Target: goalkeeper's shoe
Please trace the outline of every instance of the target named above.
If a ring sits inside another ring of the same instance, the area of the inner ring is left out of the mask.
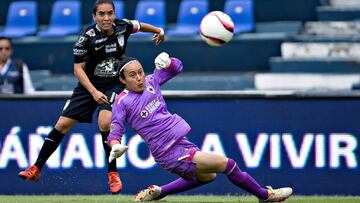
[[[110,190],[112,194],[116,194],[120,192],[121,192],[122,188],[122,183],[118,172],[109,172],[108,174],[109,184]]]
[[[37,182],[39,181],[40,177],[40,171],[37,166],[34,165],[30,167],[23,171],[22,171],[17,175],[20,177],[25,180],[31,180]]]
[[[269,195],[268,199],[264,200],[259,199],[259,202],[281,202],[285,200],[291,196],[293,191],[292,188],[286,187],[285,188],[273,189],[272,187],[268,186],[267,185],[267,190]]]
[[[135,197],[134,201],[137,202],[143,202],[147,201],[158,200],[158,196],[159,197],[161,192],[161,188],[158,186],[154,185],[150,185],[148,188],[140,191],[138,193]]]

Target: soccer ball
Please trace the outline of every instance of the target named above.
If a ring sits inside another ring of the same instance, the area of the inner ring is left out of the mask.
[[[225,44],[231,40],[233,36],[234,28],[234,24],[231,18],[226,14],[220,11],[212,11],[203,17],[203,18],[200,25],[200,35],[202,38],[208,45],[213,46],[221,46]]]

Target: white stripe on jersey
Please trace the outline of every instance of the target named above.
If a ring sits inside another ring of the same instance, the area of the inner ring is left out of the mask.
[[[119,95],[116,102],[118,104],[120,104],[120,101],[124,98],[126,97],[124,96],[127,96],[129,91],[125,89],[119,94]]]
[[[141,29],[140,22],[137,20],[130,20],[130,21],[133,25],[133,32],[131,33],[136,33],[137,32]]]

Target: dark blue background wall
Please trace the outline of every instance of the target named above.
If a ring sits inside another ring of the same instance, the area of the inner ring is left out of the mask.
[[[187,137],[201,148],[205,147],[212,151],[221,152],[237,161],[241,169],[251,174],[263,185],[271,185],[275,187],[290,186],[294,188],[295,194],[342,194],[360,195],[358,188],[360,152],[359,146],[360,136],[358,125],[360,118],[360,108],[358,98],[340,99],[310,99],[298,98],[268,99],[264,98],[204,99],[188,98],[190,99],[168,99],[169,110],[180,115],[188,121],[193,128]],[[52,169],[45,167],[42,174],[42,180],[38,183],[25,182],[17,177],[17,173],[23,168],[29,166],[30,149],[35,146],[29,143],[30,137],[40,133],[36,130],[41,126],[52,126],[56,120],[65,101],[64,99],[37,99],[33,100],[3,99],[0,102],[0,112],[7,117],[0,125],[0,188],[1,194],[46,194],[50,193],[71,194],[75,193],[98,194],[107,193],[107,185],[106,168],[93,166],[85,167],[81,159],[89,158],[94,165],[95,159],[99,154],[94,146],[94,136],[98,131],[96,125],[82,124],[77,126],[66,138],[61,146],[59,166]],[[130,149],[126,156],[126,165],[121,166],[120,170],[124,186],[124,194],[133,194],[150,184],[163,184],[177,177],[168,173],[156,166],[145,169],[140,169],[133,155],[144,161],[149,155],[144,143],[137,147],[133,144],[135,139],[133,131],[127,131],[126,143],[130,144]],[[217,181],[188,193],[236,194],[244,192],[234,187],[223,175],[219,175]],[[89,151],[74,159],[70,168],[64,167],[64,159],[80,151],[84,152],[84,147]],[[251,158],[245,152],[252,154],[255,147],[259,149],[258,157]],[[85,140],[84,144],[81,139],[69,141],[76,136]],[[8,135],[12,128],[14,135]],[[20,158],[24,165],[20,168]],[[16,132],[16,125],[20,131]]]

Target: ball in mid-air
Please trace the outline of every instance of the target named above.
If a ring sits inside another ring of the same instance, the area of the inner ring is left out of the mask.
[[[231,40],[233,36],[234,28],[234,24],[231,18],[226,14],[220,11],[212,11],[203,17],[203,18],[200,25],[200,34],[202,38],[208,45],[215,46],[221,46],[225,44]]]

